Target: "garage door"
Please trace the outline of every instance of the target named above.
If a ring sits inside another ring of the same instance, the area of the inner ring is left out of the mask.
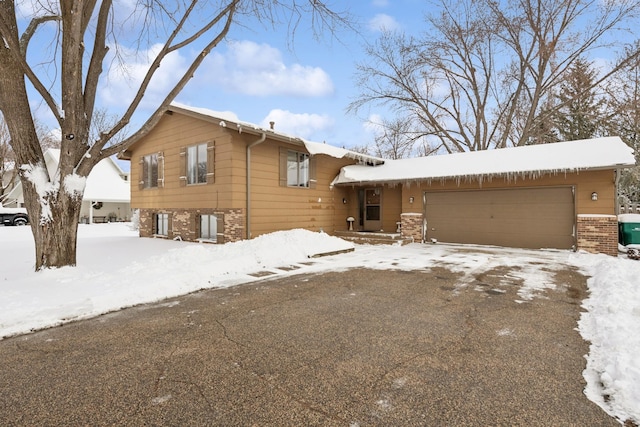
[[[478,244],[525,248],[547,248],[572,249],[575,243],[574,233],[575,213],[573,187],[554,187],[552,188],[536,188],[435,192],[425,192],[425,231],[427,242],[434,238],[441,242]]]

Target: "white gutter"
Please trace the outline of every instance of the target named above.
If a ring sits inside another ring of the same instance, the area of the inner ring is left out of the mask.
[[[246,238],[249,239],[251,238],[251,173],[251,148],[260,144],[264,142],[266,138],[266,133],[262,131],[260,138],[247,146],[246,153]]]

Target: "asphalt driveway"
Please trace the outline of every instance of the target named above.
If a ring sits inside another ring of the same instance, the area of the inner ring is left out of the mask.
[[[586,287],[585,277],[569,269],[556,273],[557,289],[548,289],[543,297],[518,302],[517,287],[504,282],[509,269],[498,269],[459,281],[462,276],[440,267],[426,271],[377,271],[361,269],[317,275],[288,276],[230,288],[205,291],[153,305],[139,307],[0,342],[1,377],[0,386],[0,424],[4,426],[120,425],[143,426],[441,426],[449,425],[614,426],[618,424],[584,396],[582,375],[588,346],[575,329]]]

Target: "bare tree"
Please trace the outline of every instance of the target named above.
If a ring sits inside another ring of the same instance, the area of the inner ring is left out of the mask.
[[[625,65],[619,78],[611,82],[607,87],[608,98],[607,109],[612,116],[607,122],[609,134],[620,136],[635,152],[636,166],[623,171],[620,180],[619,195],[628,201],[636,203],[640,202],[640,57]],[[640,41],[635,44],[626,48],[626,53],[638,50]]]
[[[77,227],[86,178],[99,161],[119,152],[147,133],[161,117],[167,106],[184,87],[210,52],[223,40],[233,25],[241,24],[244,19],[253,19],[275,26],[285,23],[291,36],[303,19],[310,22],[316,34],[326,31],[333,32],[335,25],[348,24],[347,16],[333,11],[321,0],[188,0],[172,2],[149,0],[135,2],[136,10],[124,20],[139,22],[140,34],[136,39],[140,44],[162,36],[165,42],[158,51],[126,111],[108,129],[104,129],[92,140],[91,135],[99,84],[108,65],[105,60],[110,45],[117,45],[115,38],[122,23],[112,0],[33,1],[34,12],[27,28],[19,27],[15,1],[0,1],[0,108],[6,120],[22,183],[26,206],[30,216],[36,251],[36,269],[76,264]],[[139,130],[120,141],[114,139],[125,127],[139,108],[152,81],[167,56],[174,52],[197,48],[199,53]],[[47,172],[31,109],[32,98],[37,96],[47,106],[61,129],[61,152],[58,174],[54,177]],[[29,52],[30,43],[39,29],[56,27],[56,37],[51,46],[49,67],[61,71],[53,78],[38,67],[42,62],[31,62]]]
[[[379,123],[375,123],[376,133],[374,139],[373,154],[381,158],[396,159],[407,158],[431,154],[435,149],[428,144],[421,131],[416,131],[414,126],[416,121],[406,117],[397,117],[391,120],[384,119]]]
[[[637,4],[635,0],[604,2],[596,0],[508,0],[504,2],[489,0],[438,0],[436,11],[426,18],[426,32],[419,38],[388,32],[366,49],[370,61],[358,65],[357,80],[363,94],[349,105],[349,110],[355,112],[367,104],[390,106],[395,114],[416,118],[421,122],[424,135],[449,152],[466,151],[528,144],[540,136],[541,122],[540,113],[569,68],[578,58],[603,45],[624,27],[624,23],[637,15]],[[633,51],[597,82],[607,79],[639,52]],[[610,49],[620,47],[613,38]]]

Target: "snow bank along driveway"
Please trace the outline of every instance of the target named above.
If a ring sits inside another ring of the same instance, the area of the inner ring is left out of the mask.
[[[584,375],[588,383],[585,394],[619,420],[631,419],[640,422],[640,336],[640,262],[619,258],[563,251],[535,251],[484,247],[416,244],[405,246],[356,246],[355,251],[340,255],[310,259],[315,254],[355,248],[352,244],[326,234],[297,230],[276,233],[251,240],[223,245],[209,245],[140,238],[124,224],[79,225],[78,267],[33,273],[33,250],[29,227],[0,227],[0,338],[23,333],[144,303],[152,302],[206,288],[223,287],[252,282],[268,276],[343,270],[358,267],[377,269],[417,270],[441,267],[461,274],[460,287],[475,286],[480,292],[488,289],[477,278],[483,274],[494,274],[495,286],[488,291],[497,293],[504,292],[504,286],[518,286],[516,304],[526,304],[538,298],[545,298],[545,292],[558,287],[554,275],[572,265],[591,278],[588,283],[591,296],[583,303],[586,310],[578,324],[580,333],[592,343]],[[508,272],[500,277],[495,273],[508,266]]]

